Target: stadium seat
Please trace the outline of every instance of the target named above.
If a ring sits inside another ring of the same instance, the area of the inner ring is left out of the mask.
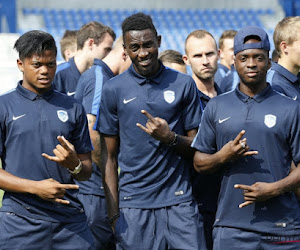
[[[260,18],[263,15],[274,15],[274,11],[270,8],[266,9],[181,9],[153,9],[149,10],[143,9],[140,10],[136,9],[119,9],[115,10],[109,9],[54,9],[24,8],[22,11],[23,15],[42,15],[45,25],[44,29],[50,33],[55,35],[55,39],[60,39],[63,33],[67,29],[78,29],[84,24],[90,21],[98,21],[113,28],[119,37],[121,34],[121,23],[127,16],[140,11],[150,15],[153,19],[153,21],[158,30],[158,33],[163,36],[161,49],[174,49],[179,50],[182,54],[184,51],[184,45],[185,37],[192,31],[196,29],[206,29],[214,35],[218,39],[222,32],[227,29],[239,29],[244,26],[249,25],[256,25],[264,28]],[[20,34],[26,32],[26,30],[20,30]]]

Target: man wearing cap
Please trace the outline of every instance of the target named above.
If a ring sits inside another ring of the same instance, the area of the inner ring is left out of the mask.
[[[223,174],[213,235],[215,250],[222,249],[251,249],[300,249],[300,213],[296,197],[292,191],[300,181],[300,167],[289,174],[292,160],[298,165],[300,161],[300,124],[300,106],[292,100],[274,91],[266,81],[267,71],[270,67],[269,51],[270,45],[267,34],[261,28],[250,26],[242,29],[238,32],[234,40],[235,66],[240,78],[240,82],[234,91],[213,98],[206,107],[198,133],[191,146],[197,150],[194,156],[194,167],[198,172],[207,173],[219,171]]]

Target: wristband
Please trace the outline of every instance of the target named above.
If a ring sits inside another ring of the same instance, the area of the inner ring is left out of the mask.
[[[174,135],[174,140],[173,138],[172,142],[171,142],[167,145],[170,147],[176,146],[178,143],[178,135],[174,132],[173,131]]]
[[[76,175],[80,173],[82,169],[83,166],[81,161],[78,159],[79,160],[79,164],[77,165],[73,171],[69,169],[68,168],[69,172],[73,175]]]

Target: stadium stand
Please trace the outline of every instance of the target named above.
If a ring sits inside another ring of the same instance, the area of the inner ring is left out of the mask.
[[[44,22],[44,30],[51,33],[58,42],[66,29],[78,29],[84,24],[92,20],[104,23],[112,28],[116,32],[117,36],[121,35],[121,23],[124,18],[136,12],[141,11],[151,15],[158,30],[162,37],[162,43],[161,50],[170,49],[175,49],[183,53],[184,51],[184,42],[187,35],[192,31],[199,28],[208,30],[218,39],[222,32],[227,29],[234,29],[238,30],[242,27],[249,25],[255,25],[264,28],[266,28],[261,20],[261,17],[274,15],[274,10],[270,8],[262,9],[256,9],[252,8],[246,9],[243,8],[239,9],[173,9],[114,9],[64,9],[42,8],[23,8],[22,12],[25,17],[31,15],[41,16]],[[58,61],[63,60],[58,52]],[[28,30],[19,30],[19,33],[23,33]],[[273,30],[266,29],[271,35]]]

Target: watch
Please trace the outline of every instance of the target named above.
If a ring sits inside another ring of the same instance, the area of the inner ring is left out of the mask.
[[[76,175],[80,173],[82,169],[83,166],[81,161],[79,159],[79,164],[77,165],[73,171],[69,169],[68,168],[69,172],[73,175]]]

